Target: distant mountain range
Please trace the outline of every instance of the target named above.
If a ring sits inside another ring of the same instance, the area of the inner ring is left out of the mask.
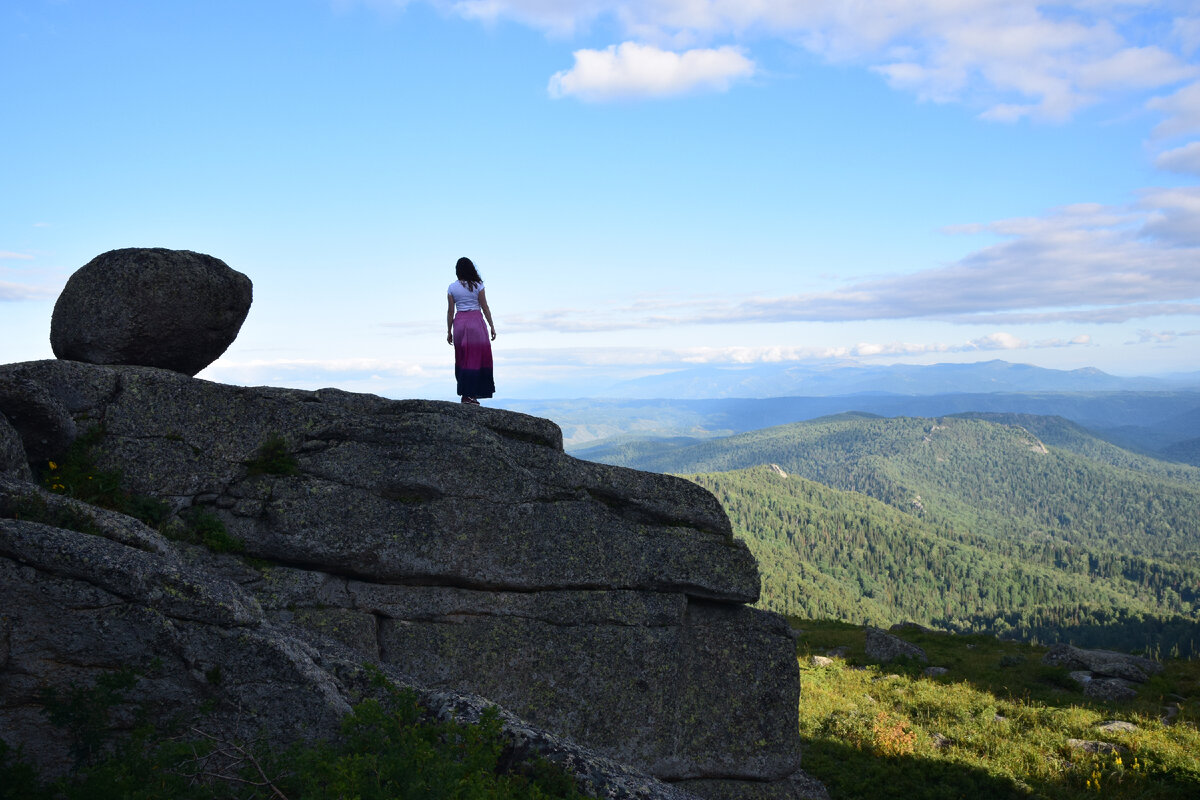
[[[1061,371],[999,361],[970,364],[875,367],[840,366],[820,367],[758,366],[744,369],[702,368],[628,382],[648,396],[534,400],[496,400],[498,406],[552,419],[562,427],[567,450],[588,458],[587,448],[648,439],[671,440],[678,444],[847,412],[861,412],[889,417],[930,417],[966,413],[1014,413],[1063,417],[1118,445],[1159,458],[1200,465],[1200,372],[1161,378],[1119,378],[1094,369]]]
[[[961,364],[864,366],[859,364],[710,366],[692,368],[621,382],[603,391],[604,397],[696,399],[802,396],[813,397],[878,393],[908,395],[929,395],[953,393],[1034,392],[1200,390],[1200,371],[1166,377],[1118,377],[1090,367],[1072,370],[1056,370],[998,360]]]

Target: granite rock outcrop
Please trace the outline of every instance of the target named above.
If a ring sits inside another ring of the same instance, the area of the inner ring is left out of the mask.
[[[154,654],[164,663],[158,675],[142,678],[141,696],[165,705],[215,704],[231,727],[250,712],[283,740],[327,734],[354,697],[364,664],[374,664],[448,709],[500,704],[511,736],[567,764],[606,796],[804,797],[815,791],[800,771],[796,709],[800,692],[794,642],[781,617],[748,607],[758,595],[758,569],[713,496],[683,479],[575,460],[563,453],[559,428],[549,421],[506,411],[431,401],[394,401],[363,394],[226,386],[151,367],[98,365],[59,360],[0,366],[0,386],[15,386],[65,411],[78,432],[94,431],[98,467],[120,472],[127,490],[162,502],[170,522],[203,510],[242,543],[242,555],[221,555],[174,541],[129,517],[44,491],[10,463],[38,437],[0,423],[0,441],[10,465],[0,480],[0,566],[7,595],[1,658],[0,731],[18,731],[28,750],[51,765],[65,756],[41,717],[34,688],[74,681]],[[30,501],[52,511],[49,524],[21,516]],[[83,533],[62,520],[89,519]],[[36,469],[44,456],[24,455]]]

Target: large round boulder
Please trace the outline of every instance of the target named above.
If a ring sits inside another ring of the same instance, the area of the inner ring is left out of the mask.
[[[57,358],[98,364],[152,366],[194,375],[217,359],[235,339],[252,303],[252,284],[249,278],[212,256],[190,251],[155,248],[129,248],[104,252],[74,273],[56,302],[51,323],[51,346]]]

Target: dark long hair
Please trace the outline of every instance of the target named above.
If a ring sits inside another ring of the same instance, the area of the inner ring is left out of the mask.
[[[476,286],[482,283],[482,279],[477,270],[473,262],[468,257],[460,257],[457,262],[455,269],[457,278],[471,291],[475,290]]]

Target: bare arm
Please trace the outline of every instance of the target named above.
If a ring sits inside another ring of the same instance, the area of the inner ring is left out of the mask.
[[[455,315],[455,305],[454,298],[448,294],[447,297],[448,301],[447,320],[447,342],[453,346],[453,319]]]
[[[485,290],[481,289],[478,296],[479,304],[490,329],[490,339],[495,341],[496,335],[495,327],[491,315],[490,309],[487,303]]]

